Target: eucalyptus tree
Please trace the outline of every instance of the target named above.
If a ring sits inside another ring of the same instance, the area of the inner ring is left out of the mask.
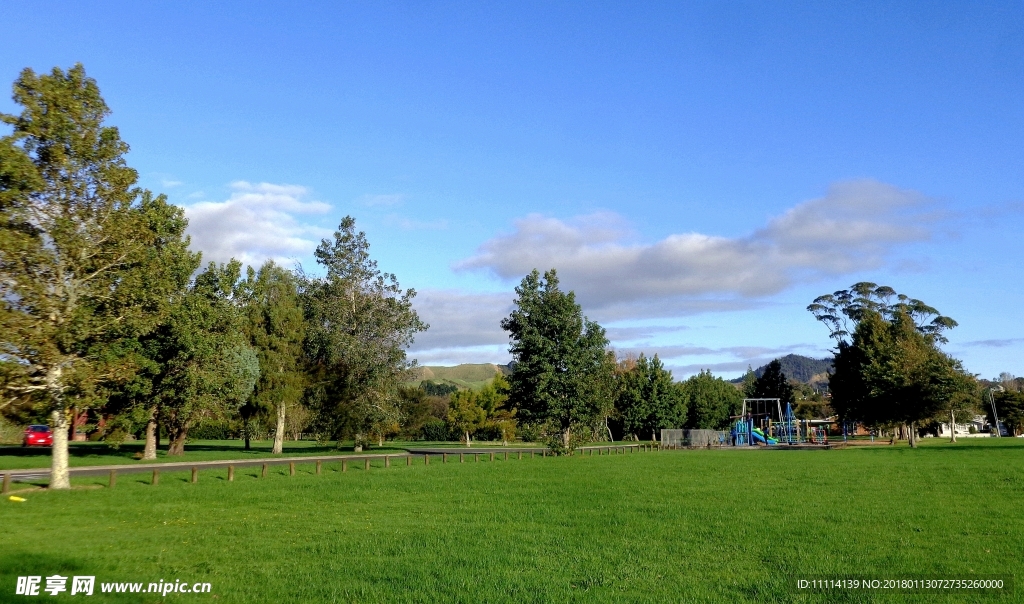
[[[68,420],[72,409],[102,404],[109,385],[129,379],[134,370],[133,355],[120,353],[132,346],[123,344],[148,334],[167,317],[168,304],[180,284],[174,271],[190,262],[181,211],[137,187],[138,174],[124,161],[128,148],[116,128],[103,124],[110,112],[95,81],[78,64],[66,72],[57,67],[42,76],[26,68],[15,82],[13,100],[23,108],[19,115],[0,114],[0,120],[13,128],[0,144],[0,354],[18,364],[19,374],[5,386],[9,391],[38,397],[48,410],[54,433],[50,488],[68,488]]]
[[[277,419],[272,453],[282,453],[286,422],[287,409],[299,403],[303,395],[306,379],[303,343],[305,336],[305,325],[300,287],[302,282],[289,270],[268,261],[257,272],[250,267],[242,288],[246,318],[244,328],[251,346],[255,349],[261,370],[251,397],[244,409],[247,421],[251,416],[271,411]],[[248,425],[246,431],[246,447],[250,446]]]
[[[415,290],[401,288],[395,275],[381,272],[369,253],[369,244],[363,232],[356,231],[354,218],[345,216],[331,239],[322,240],[315,253],[316,261],[327,273],[321,277],[306,277],[303,296],[306,331],[304,345],[310,371],[306,400],[314,414],[313,428],[324,439],[339,439],[352,434],[360,447],[374,435],[380,443],[385,434],[398,426],[401,419],[398,388],[413,364],[407,359],[406,350],[414,340],[415,334],[428,328],[412,306]]]
[[[562,292],[555,269],[545,272],[543,278],[535,268],[516,288],[515,310],[501,322],[502,328],[509,333],[511,353],[515,362],[509,381],[509,403],[519,410],[519,416],[525,423],[548,423],[558,430],[562,448],[568,453],[572,452],[573,431],[585,427],[591,430],[606,408],[611,393],[604,385],[603,372],[610,374],[613,367],[607,360],[605,348],[608,344],[604,329],[596,323],[585,318],[573,292]]]
[[[859,421],[871,426],[887,427],[900,424],[908,426],[911,446],[916,446],[918,424],[945,412],[953,422],[958,412],[962,413],[975,387],[974,378],[965,372],[960,362],[939,349],[938,344],[946,342],[943,332],[956,326],[956,322],[925,303],[897,293],[891,288],[864,282],[856,284],[849,289],[817,298],[807,309],[828,326],[837,346],[829,383],[832,396],[831,404],[843,420]]]

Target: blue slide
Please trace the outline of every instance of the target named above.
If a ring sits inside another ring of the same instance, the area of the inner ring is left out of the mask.
[[[778,440],[770,437],[766,437],[762,431],[755,427],[752,431],[752,438],[757,442],[765,443],[769,445],[774,445],[778,444]]]

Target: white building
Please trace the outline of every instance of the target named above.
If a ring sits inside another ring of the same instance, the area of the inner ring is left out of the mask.
[[[955,423],[953,428],[957,437],[987,437],[994,436],[994,430],[988,421],[986,415],[976,415],[968,423]],[[941,423],[938,428],[938,437],[951,437],[950,425],[947,423]],[[1001,425],[1003,434],[1006,435],[1006,427]]]

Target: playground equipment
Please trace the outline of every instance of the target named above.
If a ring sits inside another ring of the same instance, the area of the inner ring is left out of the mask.
[[[784,409],[779,398],[744,399],[741,415],[737,417],[731,431],[732,443],[737,446],[776,445],[795,445],[803,443],[827,444],[827,428],[814,426],[810,420],[800,420],[794,417],[791,404],[787,402]]]

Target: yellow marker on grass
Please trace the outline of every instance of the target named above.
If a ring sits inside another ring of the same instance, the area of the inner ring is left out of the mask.
[[[24,502],[27,500],[23,498],[13,495],[9,497],[9,500],[13,502]]]

